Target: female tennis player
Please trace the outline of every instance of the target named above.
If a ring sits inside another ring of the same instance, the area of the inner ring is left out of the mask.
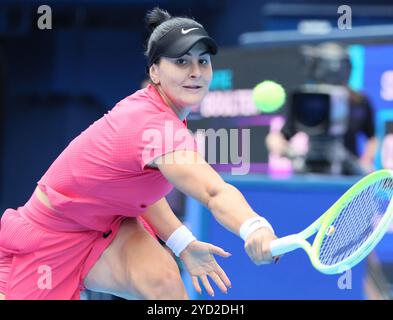
[[[80,299],[80,292],[84,289],[111,294],[128,299],[184,299],[188,298],[178,267],[173,258],[157,241],[156,234],[182,261],[198,293],[204,288],[211,295],[215,295],[208,277],[225,293],[231,285],[230,281],[213,256],[229,257],[230,253],[214,245],[197,240],[175,215],[164,197],[174,186],[203,203],[223,226],[245,240],[245,251],[256,265],[272,262],[269,243],[276,238],[269,223],[253,211],[239,191],[225,182],[198,154],[195,141],[186,128],[186,117],[192,106],[200,103],[207,93],[212,76],[211,55],[216,53],[217,47],[201,24],[190,18],[172,17],[164,10],[156,8],[145,16],[151,31],[146,52],[151,83],[144,89],[138,91],[122,100],[111,110],[73,140],[54,162],[39,181],[33,195],[22,208],[6,210],[1,219],[0,240],[0,292],[3,299]]]

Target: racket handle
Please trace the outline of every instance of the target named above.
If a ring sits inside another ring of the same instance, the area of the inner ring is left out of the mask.
[[[288,235],[290,236],[283,237],[276,240],[274,240],[270,243],[270,247],[271,253],[273,257],[279,256],[286,253],[293,251],[299,248],[304,248],[305,243],[306,241],[298,236],[299,235]]]

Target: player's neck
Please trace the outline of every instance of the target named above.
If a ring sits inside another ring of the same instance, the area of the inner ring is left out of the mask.
[[[155,85],[156,88],[160,95],[164,101],[175,113],[181,121],[185,121],[184,120],[192,110],[192,106],[185,107],[181,107],[181,108],[177,106],[170,100],[162,89],[161,86],[157,85]]]

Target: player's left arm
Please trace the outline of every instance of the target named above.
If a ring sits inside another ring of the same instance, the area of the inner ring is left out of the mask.
[[[194,240],[188,244],[186,248],[180,252],[180,256],[186,267],[192,279],[193,284],[197,292],[201,293],[201,288],[198,279],[199,277],[208,294],[213,295],[215,294],[206,276],[209,275],[220,289],[222,292],[226,293],[231,284],[230,280],[222,269],[217,263],[213,255],[214,254],[229,258],[230,254],[221,248],[205,242]],[[182,224],[170,207],[165,197],[148,207],[142,216],[149,224],[160,238],[166,242],[170,237]]]
[[[164,197],[152,205],[149,206],[143,214],[142,217],[146,220],[156,233],[159,238],[166,242],[172,233],[183,224],[174,213],[167,201],[165,197]]]

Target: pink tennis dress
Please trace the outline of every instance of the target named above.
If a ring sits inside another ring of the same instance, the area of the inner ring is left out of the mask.
[[[80,292],[84,289],[83,281],[89,271],[117,234],[121,224],[127,218],[139,218],[150,232],[148,225],[138,216],[144,212],[145,208],[159,200],[172,190],[172,186],[158,170],[147,166],[153,159],[176,150],[197,150],[195,141],[186,126],[163,100],[155,88],[151,85],[122,100],[111,110],[73,140],[54,162],[38,183],[39,188],[47,195],[54,210],[48,208],[39,201],[34,193],[23,207],[6,210],[1,218],[0,237],[0,293],[4,293],[7,299],[80,299]]]

